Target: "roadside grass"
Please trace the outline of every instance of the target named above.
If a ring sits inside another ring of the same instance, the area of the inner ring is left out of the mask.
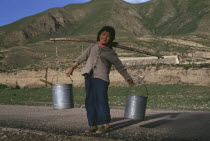
[[[126,97],[127,95],[132,94],[138,95],[145,96],[147,95],[146,87],[148,91],[148,95],[147,108],[151,109],[180,110],[203,111],[210,111],[210,87],[204,86],[187,85],[179,84],[169,84],[165,85],[153,84],[145,84],[145,85],[130,87],[109,87],[109,102],[111,108],[117,108],[121,109],[125,107]],[[51,88],[25,88],[19,89],[11,88],[0,84],[0,105],[19,105],[42,106],[53,106],[52,99],[52,92]],[[85,96],[85,92],[84,88],[78,87],[73,88],[74,101],[75,107],[84,107]]]

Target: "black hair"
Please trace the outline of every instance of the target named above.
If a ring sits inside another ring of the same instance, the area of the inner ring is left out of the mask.
[[[103,31],[109,32],[111,37],[111,41],[109,42],[112,42],[115,38],[115,29],[113,27],[109,26],[105,26],[100,29],[102,30],[99,30],[97,37],[97,41],[100,41],[100,36]]]

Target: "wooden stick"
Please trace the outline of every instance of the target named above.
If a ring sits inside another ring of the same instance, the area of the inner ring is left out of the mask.
[[[50,82],[43,79],[40,79],[40,81],[41,81],[52,86],[53,84],[54,86],[54,84]]]
[[[119,45],[117,42],[113,42],[113,45],[111,46],[118,48],[127,50],[136,52],[141,53],[148,55],[155,56],[159,58],[163,58],[163,56],[161,55],[154,54],[150,52],[145,51],[137,49],[138,48],[135,48],[124,46]],[[70,38],[50,38],[51,41],[68,41],[83,42],[96,43],[96,42],[95,40],[85,39]]]
[[[96,43],[96,41],[95,40],[85,39],[80,38],[82,39],[72,38],[50,38],[51,41],[72,41],[79,42],[83,42]]]

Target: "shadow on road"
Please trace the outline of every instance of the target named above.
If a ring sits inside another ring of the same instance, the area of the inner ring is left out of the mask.
[[[173,120],[170,119],[176,118],[180,113],[160,113],[162,114],[158,114],[150,115],[146,116],[144,121],[146,121],[152,120],[160,118],[167,117],[167,119],[163,119],[157,120],[153,122],[148,123],[138,126],[141,127],[150,128],[154,128],[167,123]],[[130,119],[130,120],[123,117],[118,117],[120,118],[113,118],[111,123],[112,123],[110,126],[110,131],[113,131],[118,129],[127,127],[132,125],[137,124],[141,122],[144,122],[140,120],[134,120]],[[119,122],[119,123],[114,123],[115,122]],[[120,122],[118,121],[122,121]]]
[[[158,114],[147,116],[145,119],[145,121],[153,120],[158,118],[167,117],[167,119],[162,119],[145,124],[139,126],[141,127],[150,128],[154,128],[170,122],[172,121],[172,119],[177,117],[180,113],[160,113],[162,114]]]
[[[159,113],[161,114],[156,114],[147,116],[145,117],[145,121],[146,121],[158,118],[164,117],[168,116],[167,117],[171,118],[175,118],[181,113]]]
[[[167,119],[163,119],[161,120],[160,120],[149,123],[142,125],[138,126],[140,127],[149,128],[154,128],[162,125],[168,123],[172,121],[172,120]]]

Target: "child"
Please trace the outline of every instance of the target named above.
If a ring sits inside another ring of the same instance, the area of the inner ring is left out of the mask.
[[[107,92],[108,92],[109,79],[109,75],[112,64],[116,69],[124,78],[128,83],[130,85],[134,85],[133,79],[130,76],[120,60],[117,55],[112,48],[112,44],[115,37],[115,31],[113,27],[108,26],[104,26],[98,33],[97,39],[97,43],[93,44],[82,53],[74,62],[71,68],[66,71],[66,75],[71,76],[75,68],[80,64],[85,61],[87,61],[86,64],[82,70],[82,74],[85,78],[85,87],[86,93],[85,106],[87,113],[88,122],[89,126],[90,126],[86,132],[94,133],[92,132],[101,133],[106,133],[109,129],[109,125],[111,118],[110,114],[110,110],[108,102],[108,96]],[[98,129],[97,125],[101,125]]]

